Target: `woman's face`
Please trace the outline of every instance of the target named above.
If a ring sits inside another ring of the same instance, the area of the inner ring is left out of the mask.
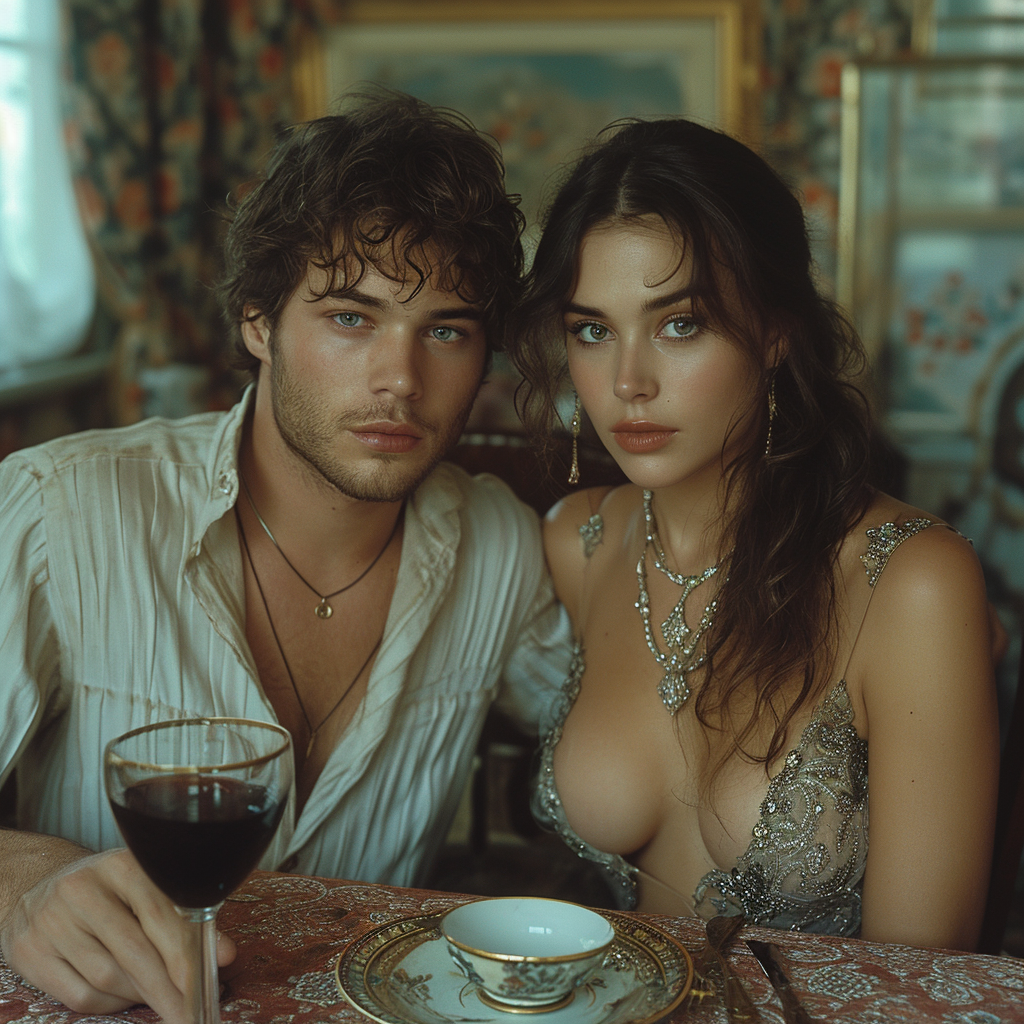
[[[661,219],[653,216],[627,222],[609,222],[593,228],[584,238],[580,251],[578,285],[565,306],[564,317],[569,370],[580,399],[600,438],[628,477],[639,486],[654,489],[687,482],[717,486],[724,465],[735,452],[723,449],[727,436],[736,444],[744,433],[742,417],[750,408],[757,381],[757,368],[738,343],[694,319],[691,292],[691,260]]]

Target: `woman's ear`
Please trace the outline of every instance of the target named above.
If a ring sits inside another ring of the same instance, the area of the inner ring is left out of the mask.
[[[249,353],[269,367],[272,361],[271,344],[271,329],[266,317],[261,314],[253,307],[245,307],[240,328],[244,344]]]

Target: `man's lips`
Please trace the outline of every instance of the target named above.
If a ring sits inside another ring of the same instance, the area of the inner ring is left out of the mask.
[[[643,454],[655,451],[662,447],[677,433],[676,429],[649,421],[639,420],[626,420],[616,423],[611,429],[616,442],[625,452],[633,454]]]
[[[421,442],[421,434],[408,424],[385,421],[384,422],[365,424],[351,430],[352,434],[365,445],[377,451],[391,453],[402,453],[410,451]]]

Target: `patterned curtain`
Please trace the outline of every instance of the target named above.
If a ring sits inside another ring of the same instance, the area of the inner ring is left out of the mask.
[[[218,276],[227,196],[254,174],[271,148],[278,129],[293,119],[288,55],[299,31],[319,28],[329,13],[327,5],[281,0],[64,0],[70,107],[66,128],[79,201],[93,246],[100,281],[101,329],[113,336],[116,370],[113,400],[115,420],[126,424],[152,412],[172,414],[231,404],[238,385],[226,367],[225,333],[211,288]]]

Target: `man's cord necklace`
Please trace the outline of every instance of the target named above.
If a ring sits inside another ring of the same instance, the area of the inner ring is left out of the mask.
[[[288,566],[309,589],[320,598],[320,602],[314,609],[314,614],[325,621],[333,615],[333,609],[328,599],[338,596],[356,585],[373,569],[393,540],[402,518],[401,511],[397,517],[392,531],[385,544],[371,562],[355,580],[331,593],[322,594],[303,576],[283,551],[256,506],[247,483],[243,475],[238,473],[249,504],[259,523]]]
[[[339,708],[352,690],[383,641],[383,630],[364,661],[357,672],[336,702],[318,724],[314,727],[297,688],[294,677],[273,621],[269,606],[252,558],[245,531],[236,505],[235,513],[241,538],[267,617],[270,628],[309,734],[304,759],[308,760],[320,730]]]

